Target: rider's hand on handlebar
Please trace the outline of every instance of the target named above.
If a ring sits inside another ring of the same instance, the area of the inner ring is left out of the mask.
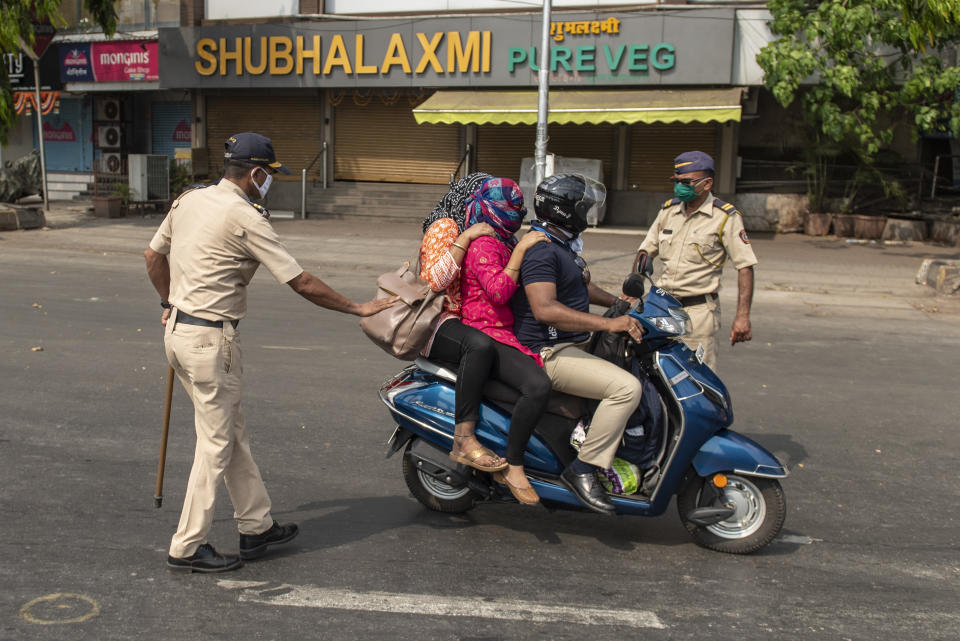
[[[641,342],[643,337],[641,326],[636,319],[628,315],[624,315],[618,317],[607,319],[609,321],[607,331],[616,333],[621,332],[627,333],[634,341]]]

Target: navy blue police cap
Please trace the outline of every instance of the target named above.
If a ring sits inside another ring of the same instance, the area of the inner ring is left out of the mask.
[[[689,151],[681,154],[676,157],[674,161],[674,170],[675,174],[681,174],[699,171],[714,171],[714,162],[711,156],[701,151]]]
[[[290,170],[283,166],[276,158],[272,143],[269,138],[253,132],[246,132],[233,135],[225,141],[225,159],[235,160],[253,163],[272,168],[285,174],[291,174]]]

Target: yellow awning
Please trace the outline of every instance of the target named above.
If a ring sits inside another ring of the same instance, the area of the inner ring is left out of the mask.
[[[560,124],[632,123],[679,122],[716,122],[741,121],[741,87],[718,89],[651,89],[616,91],[594,90],[553,90],[549,96],[549,122]],[[439,90],[413,111],[417,123],[468,124],[536,124],[538,95],[536,91]]]

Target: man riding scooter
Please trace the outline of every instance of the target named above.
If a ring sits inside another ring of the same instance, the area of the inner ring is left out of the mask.
[[[522,286],[513,297],[514,330],[521,343],[541,356],[554,389],[568,394],[600,401],[577,458],[562,473],[561,480],[587,508],[602,514],[614,515],[615,508],[598,480],[597,471],[611,466],[628,420],[640,402],[642,384],[633,374],[584,350],[592,331],[625,332],[637,343],[643,339],[639,323],[629,315],[609,318],[589,313],[590,304],[610,307],[618,298],[591,283],[589,271],[579,253],[580,235],[587,226],[587,213],[606,199],[603,184],[577,174],[559,174],[547,178],[538,186],[535,197],[536,220],[530,226],[550,236],[551,243],[540,243],[529,248],[521,266],[520,282]]]

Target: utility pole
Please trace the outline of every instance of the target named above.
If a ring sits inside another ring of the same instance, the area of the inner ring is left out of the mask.
[[[549,110],[549,64],[550,56],[549,49],[551,14],[551,0],[543,0],[543,17],[538,78],[538,106],[535,151],[535,186],[539,185],[545,178],[546,168],[547,142],[547,122]]]
[[[48,48],[56,33],[56,29],[47,21],[33,23],[34,41],[32,45],[27,44],[21,37],[20,42],[21,48],[32,61],[33,65],[36,115],[42,178],[43,208],[45,212],[49,212],[48,186],[42,120],[42,111],[41,88],[39,69],[40,60]]]
[[[35,111],[37,126],[42,178],[42,182],[43,208],[45,212],[49,212],[48,185],[45,157],[45,151],[43,135],[42,118],[42,107],[40,86],[39,65],[39,58],[33,59],[33,66],[35,86],[35,95],[36,107]]]

